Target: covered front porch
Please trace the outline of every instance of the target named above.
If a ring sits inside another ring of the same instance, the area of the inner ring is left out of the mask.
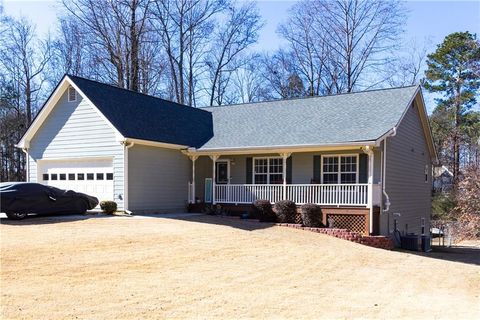
[[[318,204],[325,208],[350,209],[350,213],[355,209],[362,209],[362,215],[366,209],[369,213],[368,223],[371,224],[374,207],[380,207],[382,200],[381,173],[381,154],[379,150],[369,146],[351,146],[343,149],[325,149],[291,152],[277,152],[259,151],[241,154],[237,153],[224,154],[220,153],[210,154],[189,154],[192,164],[192,180],[188,183],[189,197],[189,203],[205,203],[231,205],[250,205],[256,200],[268,200],[273,203],[282,200],[292,200],[298,205],[309,203]]]

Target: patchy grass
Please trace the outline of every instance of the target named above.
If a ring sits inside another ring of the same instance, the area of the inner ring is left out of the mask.
[[[324,235],[287,228],[207,216],[199,216],[181,220],[158,218],[121,217],[69,219],[55,218],[35,218],[13,223],[1,221],[1,319],[45,319],[73,318],[98,319],[183,318],[411,318],[419,319],[440,318],[472,319],[480,317],[480,266],[443,260],[406,253],[375,249]]]

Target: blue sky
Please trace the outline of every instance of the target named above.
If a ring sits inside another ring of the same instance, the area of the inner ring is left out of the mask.
[[[427,40],[429,44],[427,51],[431,52],[435,50],[436,45],[442,41],[446,35],[456,31],[469,31],[480,35],[480,0],[473,1],[440,1],[406,1],[405,5],[409,13],[406,25],[404,39],[398,40],[408,42],[413,40],[420,44]],[[43,36],[50,30],[54,30],[57,16],[61,11],[60,6],[56,0],[8,0],[3,2],[6,13],[15,16],[25,15],[36,24],[38,33]],[[281,38],[276,33],[278,24],[287,19],[289,9],[296,1],[265,1],[257,1],[260,12],[266,24],[261,32],[259,41],[254,49],[262,51],[272,51],[284,45]],[[428,110],[431,111],[434,105],[431,98],[427,97]]]

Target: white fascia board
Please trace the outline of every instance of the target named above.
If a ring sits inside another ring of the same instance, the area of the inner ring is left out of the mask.
[[[375,141],[376,146],[379,146],[382,141],[393,133],[402,121],[406,115],[410,106],[415,99],[417,95],[420,90],[420,86],[417,86],[415,92],[410,99],[408,103],[405,107],[403,112],[400,118],[394,127],[390,129],[384,134]]]
[[[124,141],[128,142],[132,142],[135,144],[150,146],[171,149],[183,150],[188,149],[188,146],[175,144],[166,143],[148,140],[137,139],[133,138],[125,138]]]
[[[359,142],[335,143],[331,144],[313,145],[303,145],[283,146],[279,145],[269,146],[254,146],[240,147],[218,148],[208,148],[204,149],[188,148],[187,153],[206,154],[238,154],[261,153],[297,152],[303,152],[327,150],[347,150],[367,146],[374,146],[376,141],[361,141]]]
[[[414,94],[411,98],[405,109],[396,125],[388,131],[375,141],[375,145],[379,146],[382,141],[391,135],[396,133],[395,132],[398,127],[403,120],[407,113],[409,108],[415,99],[420,95],[420,106],[418,106],[419,110],[424,116],[420,115],[420,119],[422,124],[423,130],[426,135],[427,142],[427,146],[431,149],[430,152],[434,155],[433,159],[432,159],[434,163],[438,163],[438,159],[434,144],[430,126],[428,119],[428,112],[427,114],[425,103],[420,85],[418,85],[416,90]]]
[[[426,106],[423,95],[422,91],[420,89],[420,85],[418,90],[420,97],[422,107],[422,111],[425,118],[425,120],[421,122],[423,126],[426,126],[426,135],[427,135],[426,139],[428,139],[430,143],[432,149],[431,152],[433,152],[434,158],[433,157],[434,163],[439,163],[439,161],[433,138],[428,115],[426,108]]]
[[[20,140],[16,147],[24,149],[25,148],[29,148],[29,143],[31,139],[46,119],[62,95],[64,91],[68,88],[68,81],[65,76],[48,99],[44,105],[40,110],[38,114],[34,119],[34,120]]]

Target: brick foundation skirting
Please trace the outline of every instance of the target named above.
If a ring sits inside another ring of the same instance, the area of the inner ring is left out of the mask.
[[[319,228],[303,227],[302,225],[298,224],[277,223],[276,225],[285,227],[289,227],[329,235],[334,237],[369,246],[382,249],[390,250],[394,249],[394,242],[389,238],[385,236],[366,236],[356,232],[351,231],[346,229],[326,228]]]
[[[394,244],[393,240],[385,236],[370,236],[360,234],[360,233],[351,231],[347,229],[327,228],[319,228],[305,227],[300,224],[275,223],[275,225],[279,226],[305,230],[307,231],[324,234],[345,240],[377,248],[388,250],[394,250]],[[259,223],[263,223],[258,220],[252,219],[246,219],[246,221]],[[221,216],[225,218],[239,219],[241,217],[229,216]]]

